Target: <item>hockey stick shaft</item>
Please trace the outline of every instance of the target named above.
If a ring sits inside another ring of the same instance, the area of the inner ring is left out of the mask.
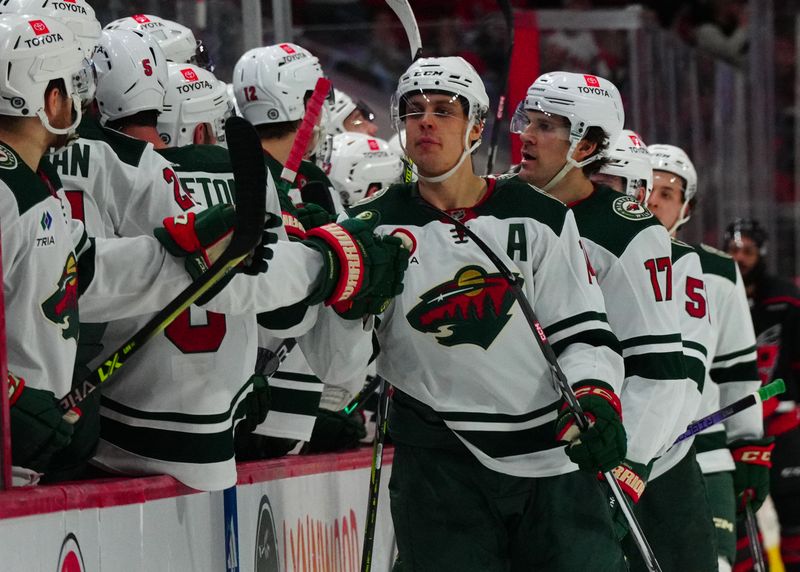
[[[755,572],[766,572],[766,567],[759,537],[759,531],[757,521],[752,507],[749,501],[745,505],[745,523],[749,546],[753,560],[753,568]]]
[[[530,303],[522,290],[520,281],[485,242],[460,221],[448,213],[437,208],[420,198],[420,204],[435,212],[441,217],[447,219],[466,235],[470,237],[491,261],[504,277],[521,309],[547,362],[556,385],[576,419],[576,423],[581,432],[591,427],[585,414],[557,360],[556,356]],[[610,471],[603,472],[604,478],[611,489],[628,524],[633,538],[650,572],[662,572],[658,562],[629,504],[627,497]]]
[[[380,384],[380,395],[376,421],[376,432],[374,446],[367,508],[365,520],[365,532],[361,564],[361,572],[369,572],[372,566],[379,496],[383,457],[383,452],[388,423],[389,385],[381,376],[376,376]]]
[[[370,395],[374,392],[381,382],[381,376],[373,376],[368,382],[356,395],[342,411],[347,415],[348,415],[362,407]]]
[[[758,390],[742,398],[719,410],[691,423],[685,432],[678,437],[673,444],[674,445],[703,431],[711,426],[724,421],[736,414],[754,405],[761,403],[774,396],[785,392],[785,382],[781,379],[777,379],[772,382],[762,387]]]
[[[305,155],[314,130],[321,114],[322,107],[331,90],[331,81],[321,76],[317,81],[312,95],[307,103],[303,120],[295,136],[294,142],[282,172],[280,185],[284,186],[286,191],[295,180],[302,161]]]
[[[408,38],[412,61],[414,61],[420,57],[422,52],[422,43],[418,25],[412,9],[408,0],[386,0],[387,5],[394,11],[401,23]]]
[[[509,39],[504,66],[502,72],[502,81],[498,103],[490,137],[490,144],[488,153],[486,175],[492,174],[496,158],[499,136],[500,125],[504,116],[508,85],[511,58],[514,46],[514,20],[512,8],[509,0],[498,0],[499,4],[505,20]]]
[[[235,181],[236,215],[233,234],[230,244],[215,262],[115,351],[80,384],[60,400],[61,408],[67,411],[77,406],[121,368],[138,350],[168,326],[185,310],[220,280],[234,267],[245,259],[249,253],[261,240],[265,218],[266,170],[258,137],[252,126],[244,118],[232,117],[226,123],[225,128]]]

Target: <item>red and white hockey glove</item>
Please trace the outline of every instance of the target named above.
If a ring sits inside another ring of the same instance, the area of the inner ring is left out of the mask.
[[[599,381],[579,384],[574,387],[576,396],[590,423],[590,427],[584,431],[579,431],[574,417],[566,403],[562,406],[556,425],[556,439],[568,442],[566,453],[582,470],[593,472],[605,472],[614,469],[624,459],[627,449],[627,440],[621,417],[621,402],[611,386]]]
[[[763,439],[738,441],[729,445],[735,463],[734,482],[734,488],[737,498],[737,512],[743,512],[748,501],[755,512],[759,508],[769,494],[770,482],[769,472],[772,465],[771,457],[774,446],[774,438],[768,437]]]
[[[377,313],[383,310],[391,298],[401,293],[403,289],[402,278],[407,267],[409,254],[399,238],[390,236],[378,237],[372,233],[379,221],[379,214],[373,211],[366,211],[354,218],[344,220],[337,224],[331,223],[310,230],[305,244],[317,250],[323,255],[324,266],[320,281],[315,291],[307,300],[307,304],[316,304],[324,301],[326,305],[331,305],[346,318],[355,319],[367,313]]]

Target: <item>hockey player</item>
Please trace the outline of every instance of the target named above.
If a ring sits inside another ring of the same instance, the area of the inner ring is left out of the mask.
[[[0,133],[2,161],[0,168],[0,194],[4,216],[2,233],[5,307],[8,329],[8,347],[13,463],[39,472],[48,471],[52,455],[69,445],[79,411],[74,410],[64,418],[56,398],[69,392],[79,327],[79,309],[85,319],[104,320],[158,310],[189,283],[182,265],[175,264],[153,237],[120,240],[87,239],[81,223],[68,220],[64,201],[55,193],[61,182],[41,159],[49,148],[59,149],[73,139],[85,105],[93,92],[92,73],[82,65],[83,53],[71,30],[55,19],[3,13],[0,17],[0,66],[11,71],[0,80]]]
[[[624,116],[619,94],[611,82],[595,76],[554,71],[539,77],[533,84],[512,119],[511,131],[519,133],[522,144],[522,162],[518,177],[549,193],[569,206],[575,217],[591,270],[590,279],[599,284],[603,293],[609,324],[622,345],[626,382],[620,394],[629,449],[626,460],[616,471],[617,479],[635,504],[645,491],[650,463],[669,440],[687,383],[682,356],[680,328],[672,295],[670,245],[667,233],[653,216],[632,199],[601,185],[593,185],[589,177],[603,166],[609,145],[616,140],[623,126]],[[617,532],[621,538],[628,531],[620,515],[616,514]]]
[[[334,138],[329,176],[334,187],[338,192],[344,206],[351,206],[396,182],[400,182],[403,170],[402,159],[390,149],[388,143],[372,136],[354,132],[337,134]]]
[[[375,116],[371,109],[363,102],[356,102],[346,93],[335,88],[333,101],[328,103],[328,112],[326,120],[326,132],[332,136],[348,132],[356,132],[365,134],[373,137],[377,134],[378,128],[374,121]]]
[[[756,336],[758,370],[761,382],[766,383],[782,377],[787,385],[786,393],[765,403],[763,411],[766,435],[774,438],[773,466],[767,482],[765,469],[751,468],[748,486],[754,490],[754,506],[758,505],[768,493],[772,495],[781,530],[781,557],[787,572],[800,571],[800,462],[800,413],[797,406],[798,396],[798,372],[800,365],[797,349],[800,338],[800,294],[794,284],[769,273],[764,260],[767,253],[767,233],[757,221],[750,219],[736,219],[726,227],[723,246],[736,262],[742,274]],[[740,531],[739,557],[737,563],[746,563],[750,556]]]
[[[249,390],[248,380],[255,362],[255,323],[254,312],[304,300],[327,281],[319,281],[320,261],[315,251],[302,245],[290,245],[293,254],[286,254],[285,246],[273,261],[279,276],[280,258],[293,264],[279,284],[244,284],[239,276],[232,281],[231,290],[241,294],[242,303],[229,311],[225,305],[222,314],[190,307],[165,331],[163,337],[136,357],[103,399],[103,434],[93,463],[107,471],[143,474],[165,472],[198,489],[226,488],[236,482],[233,458],[232,417]],[[101,121],[117,129],[104,132],[121,156],[124,150],[162,148],[165,144],[157,129],[156,118],[161,107],[169,74],[159,48],[150,37],[131,30],[105,30],[97,51],[98,85],[97,98]],[[158,189],[139,195],[105,192],[103,202],[95,201],[98,217],[109,218],[132,202],[131,195],[141,201],[141,206],[125,215],[125,227],[113,230],[117,233],[134,233],[160,219],[168,210],[184,207],[172,201],[184,190],[170,163],[157,154],[152,163],[168,165],[171,190]],[[184,127],[191,133],[212,133],[219,117],[228,111],[224,101],[217,97],[223,90],[210,72],[186,65],[173,68],[174,91],[191,84],[189,92],[208,90],[209,100],[199,99],[199,106],[211,102],[210,114],[193,118],[195,122],[165,128],[177,138]],[[222,153],[225,176],[193,182],[193,190],[208,182],[208,190],[230,201],[232,178],[225,150],[213,147],[214,152],[192,154],[199,161],[209,160],[209,171],[219,170]],[[104,340],[120,341],[142,325],[135,321],[110,322]],[[99,163],[90,177],[70,181],[92,198],[98,193],[97,182],[108,166]],[[196,106],[177,100],[176,118],[187,118],[185,111]],[[170,384],[170,390],[142,391],[143,384]],[[183,195],[187,208],[198,209],[191,197]],[[166,180],[166,173],[155,172],[155,180]],[[178,421],[163,422],[164,415],[174,415]],[[195,129],[205,118],[210,125]],[[199,385],[205,385],[209,391],[196,392]],[[129,160],[136,157],[131,151],[124,155]],[[277,201],[273,187],[268,196]]]
[[[514,178],[481,178],[475,174],[470,156],[480,143],[489,103],[481,78],[465,60],[456,57],[418,59],[401,77],[391,106],[394,124],[407,130],[406,150],[418,168],[419,183],[395,185],[352,208],[351,213],[367,218],[380,217],[379,232],[401,236],[413,247],[403,294],[389,304],[376,331],[381,349],[376,368],[395,388],[389,423],[395,451],[390,487],[391,507],[399,551],[397,570],[621,570],[625,568],[604,496],[596,481],[596,470],[614,468],[625,455],[625,441],[616,393],[621,387],[623,366],[616,340],[606,322],[602,298],[580,245],[572,214],[559,202]],[[507,285],[485,254],[466,236],[426,207],[425,203],[460,216],[524,281],[524,288],[584,409],[597,422],[579,436],[527,325]],[[568,300],[557,294],[569,290]],[[339,340],[344,349],[351,341]],[[568,449],[558,439],[570,441]]]

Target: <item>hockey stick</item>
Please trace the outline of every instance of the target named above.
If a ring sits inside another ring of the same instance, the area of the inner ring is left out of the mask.
[[[498,3],[505,19],[509,37],[509,43],[502,73],[503,81],[501,88],[497,109],[491,132],[486,171],[486,175],[492,174],[496,157],[499,137],[499,128],[504,115],[508,86],[508,77],[510,69],[510,63],[514,46],[514,19],[512,9],[510,4],[510,0],[499,0]]]
[[[412,9],[408,0],[386,0],[387,5],[394,11],[401,23],[408,38],[412,61],[414,61],[421,57],[422,49],[422,44],[418,25]]]
[[[168,326],[186,309],[220,280],[234,267],[244,260],[261,240],[265,218],[266,170],[258,137],[252,126],[243,118],[233,117],[227,120],[225,128],[234,176],[235,186],[236,209],[234,229],[230,244],[215,262],[115,351],[79,385],[59,401],[65,412],[77,406],[115,373],[143,346]]]
[[[676,439],[672,446],[686,439],[703,431],[707,428],[721,422],[746,409],[752,406],[763,402],[772,397],[785,392],[785,384],[783,379],[777,379],[772,382],[723,408],[700,419],[688,425],[687,430]]]
[[[372,565],[380,485],[383,457],[383,452],[388,422],[389,386],[387,381],[379,376],[375,376],[380,385],[379,392],[380,396],[376,416],[376,432],[373,450],[372,466],[371,470],[368,503],[365,520],[365,534],[362,552],[361,572],[370,572]]]
[[[381,377],[376,375],[370,379],[366,385],[358,392],[343,410],[343,412],[347,415],[360,408],[366,400],[375,390],[381,382]]]
[[[745,505],[745,523],[749,546],[753,560],[753,567],[755,572],[766,572],[766,566],[763,553],[761,549],[761,544],[759,540],[759,531],[756,518],[749,500]]]
[[[489,246],[465,225],[450,214],[435,207],[420,197],[417,198],[421,205],[453,223],[457,228],[472,239],[475,243],[493,263],[508,284],[513,295],[522,310],[524,316],[548,364],[553,379],[575,418],[579,430],[583,432],[589,428],[590,424],[567,379],[529,301],[522,290],[521,281],[489,247]],[[606,471],[603,475],[619,505],[628,524],[633,538],[650,572],[662,572],[658,562],[629,504],[627,497],[610,471]]]

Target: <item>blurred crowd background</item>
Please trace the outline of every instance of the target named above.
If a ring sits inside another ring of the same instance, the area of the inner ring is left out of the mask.
[[[799,103],[797,83],[799,0],[722,0],[646,1],[634,4],[617,0],[571,0],[551,1],[511,0],[516,14],[534,22],[539,31],[538,67],[543,72],[559,69],[592,73],[609,78],[620,88],[626,104],[626,126],[640,133],[646,143],[672,143],[687,149],[698,169],[700,209],[688,227],[688,238],[718,246],[726,223],[738,216],[755,217],[770,230],[769,266],[785,277],[800,277],[800,179],[795,168],[800,149],[800,128],[795,120]],[[409,63],[408,41],[398,19],[382,0],[261,0],[261,45],[290,40],[312,50],[336,85],[367,103],[375,113],[381,137],[390,138],[388,100],[399,76]],[[420,28],[426,55],[459,55],[471,62],[483,77],[493,102],[497,101],[503,83],[509,33],[496,0],[411,0]],[[159,15],[190,26],[208,48],[216,64],[216,75],[227,82],[237,58],[249,47],[246,34],[257,0],[98,0],[92,2],[102,24],[135,12]],[[495,171],[509,168],[509,138],[504,128]],[[488,145],[484,145],[476,160],[481,173]]]

